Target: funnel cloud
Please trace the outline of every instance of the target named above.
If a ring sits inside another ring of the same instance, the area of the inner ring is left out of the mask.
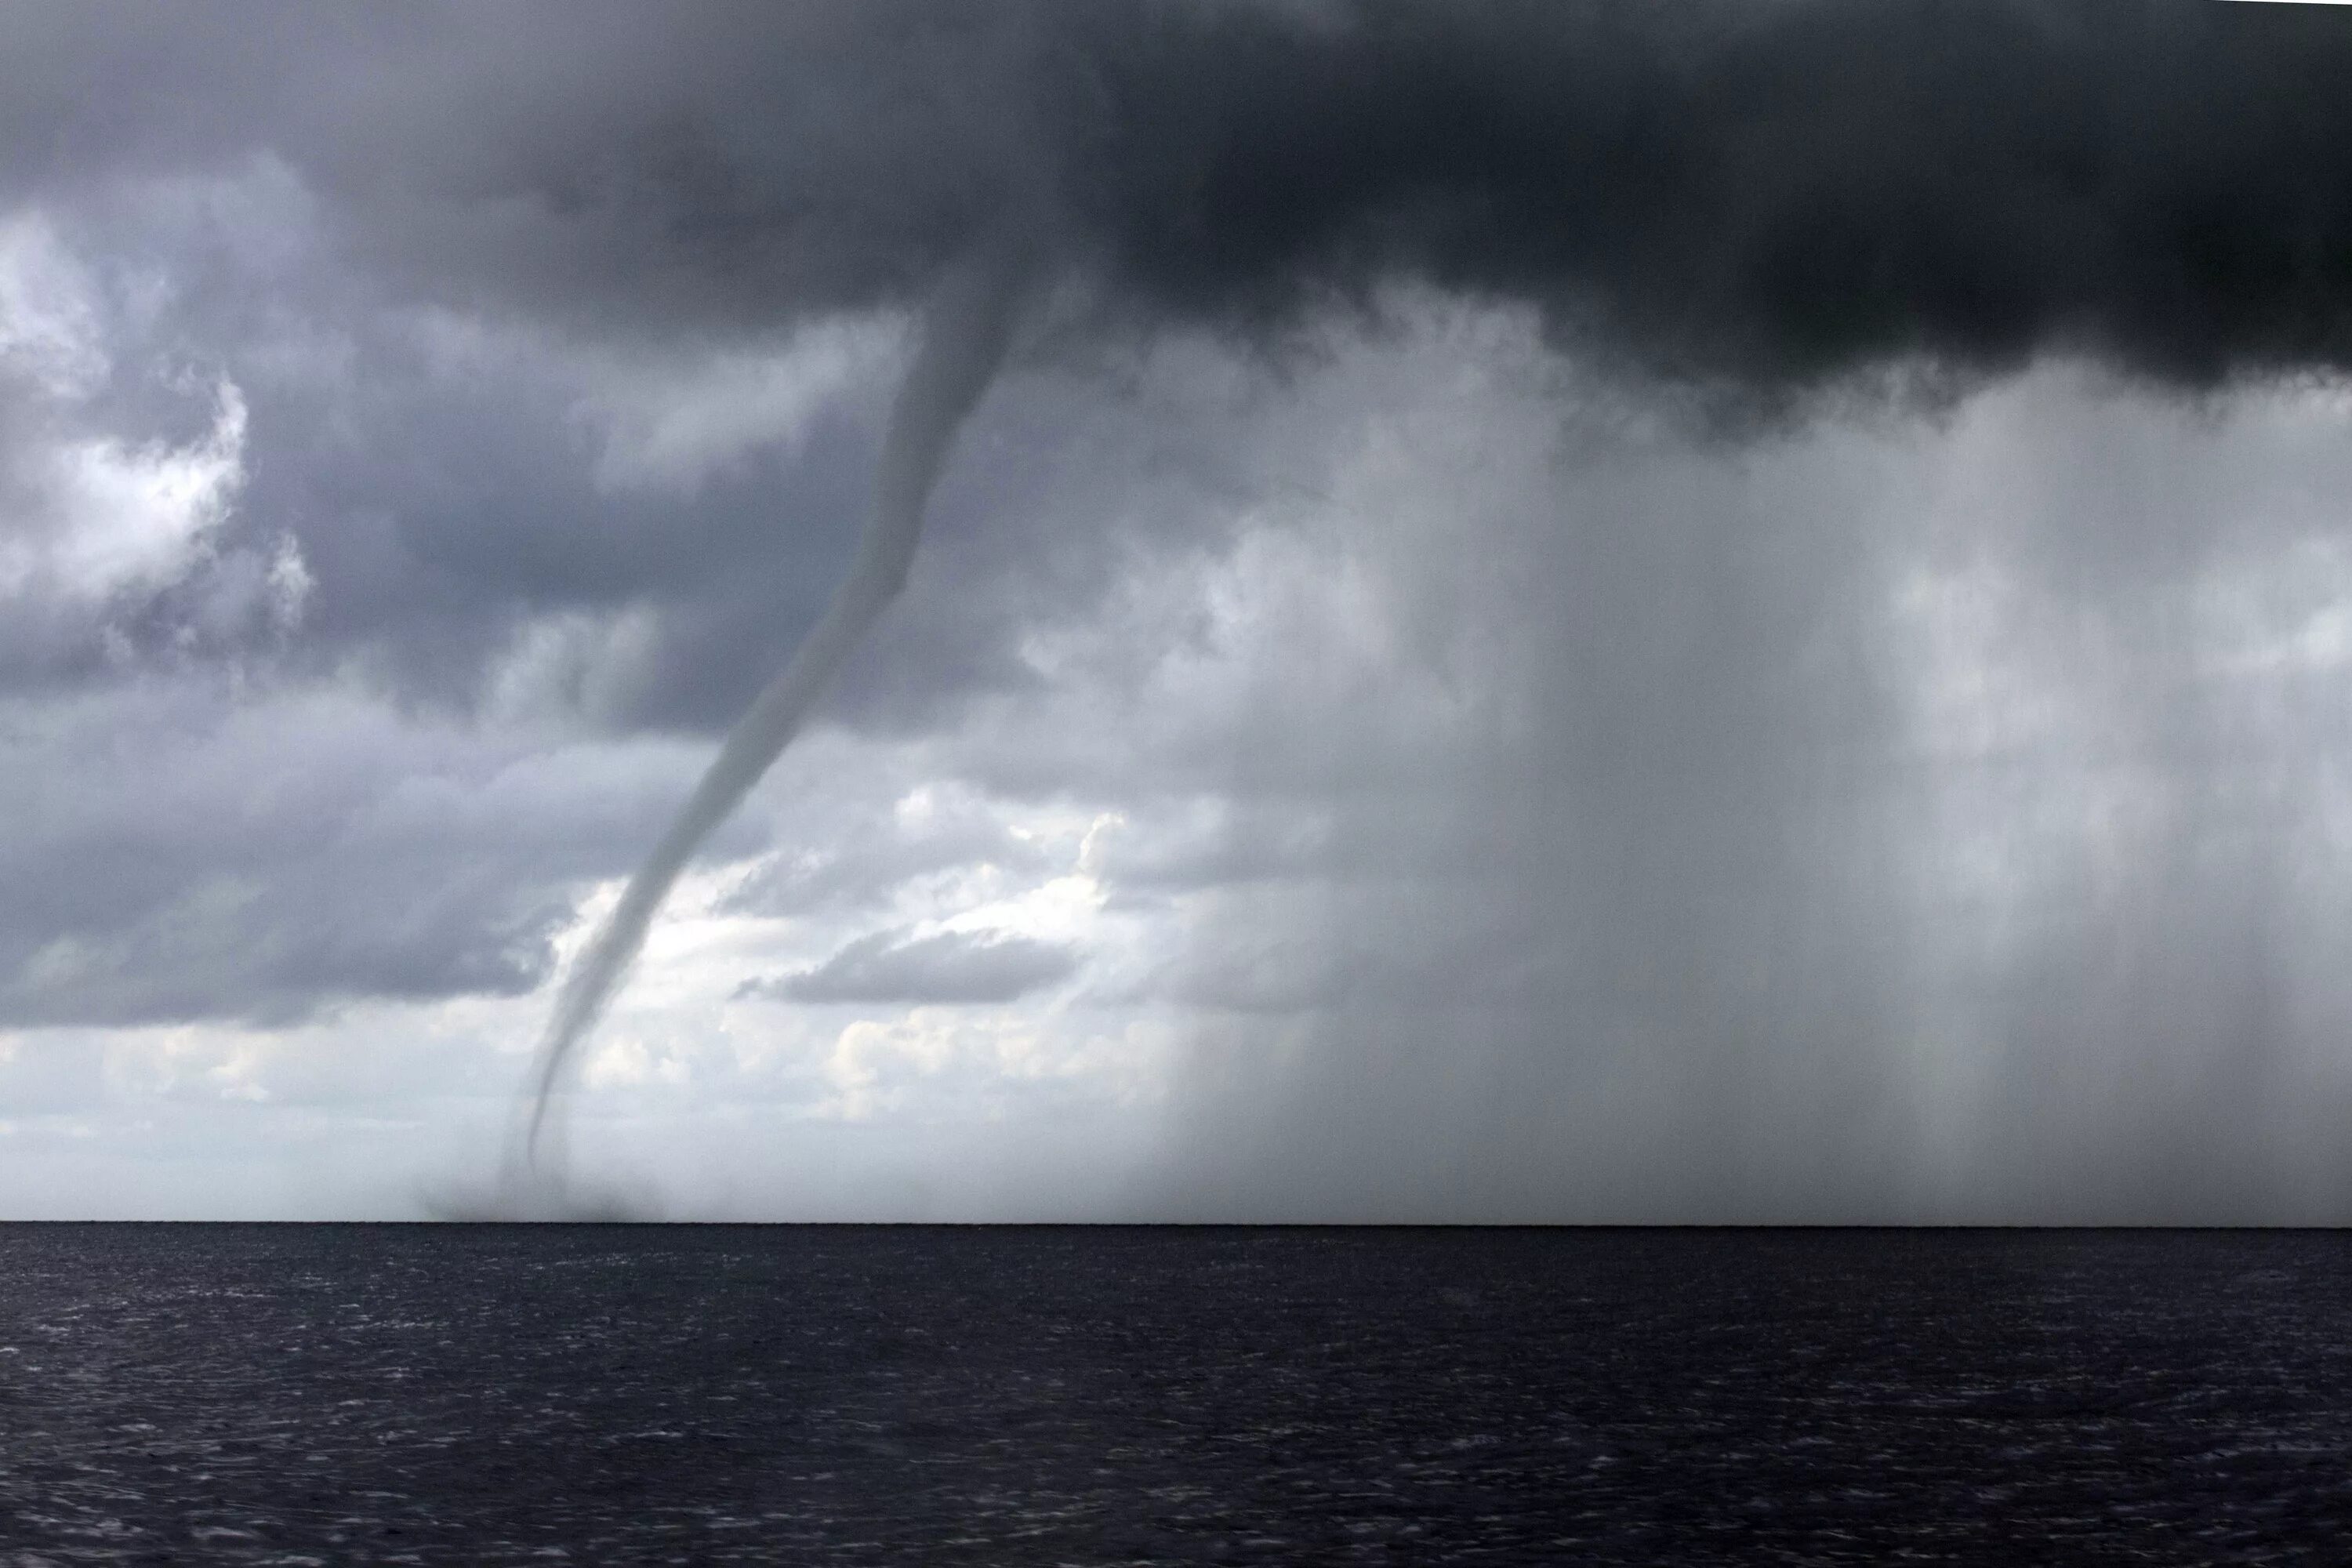
[[[869,516],[852,571],[791,660],[731,730],[717,756],[564,981],[532,1072],[532,1100],[521,1140],[523,1163],[536,1163],[541,1134],[569,1059],[641,947],[659,906],[693,855],[782,752],[853,647],[904,585],[921,531],[923,510],[957,430],[993,378],[1013,330],[1023,271],[1015,245],[1000,241],[961,270],[950,273],[923,320],[919,342],[891,413],[877,464]]]

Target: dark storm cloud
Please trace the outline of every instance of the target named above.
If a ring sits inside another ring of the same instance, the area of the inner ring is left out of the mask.
[[[2351,110],[2334,87],[2352,54],[2352,27],[2309,11],[2193,5],[1846,4],[1653,7],[1374,5],[1336,12],[1328,26],[1283,28],[1264,15],[1195,10],[1131,28],[1097,10],[1101,133],[1073,163],[1071,202],[1129,287],[1172,309],[1270,318],[1402,274],[1469,293],[1532,300],[1567,336],[1627,354],[1650,372],[1763,389],[1799,387],[1881,356],[1921,354],[1959,370],[2008,370],[2053,343],[2110,355],[2136,371],[2196,382],[2284,364],[2345,362],[2352,256]]]
[[[0,98],[0,189],[72,215],[80,234],[172,276],[175,291],[123,346],[231,368],[252,403],[250,480],[223,540],[299,539],[317,581],[305,646],[328,661],[358,649],[407,694],[468,702],[523,619],[565,609],[646,611],[651,630],[599,720],[716,729],[783,658],[844,565],[874,421],[833,419],[790,458],[736,465],[691,498],[599,489],[556,354],[587,342],[676,358],[766,342],[814,317],[917,300],[980,226],[1012,209],[1074,288],[1032,352],[1101,364],[1098,332],[1198,325],[1267,348],[1309,340],[1326,311],[1376,309],[1392,282],[1533,303],[1553,341],[1717,418],[1771,417],[1882,373],[1930,395],[2063,348],[2184,384],[2344,362],[2352,275],[2352,27],[2305,8],[2209,5],[1732,4],[1636,9],[1566,5],[961,5],[410,8],[32,6],[12,14]],[[928,722],[946,694],[1024,679],[1008,647],[1026,613],[1102,585],[1109,555],[1063,534],[957,550],[958,520],[1034,509],[1036,484],[978,451],[950,470],[931,551],[971,585],[885,627],[891,681],[848,672],[846,709],[881,721]],[[21,679],[103,676],[97,632],[43,610],[15,617],[0,658]],[[477,360],[437,366],[414,342],[420,306],[493,330]],[[170,605],[116,624],[135,647],[167,647],[187,616]],[[249,192],[212,210],[183,187],[194,176]],[[310,324],[316,363],[287,352],[288,320]],[[1056,433],[1029,418],[1024,445],[1050,450]]]
[[[2000,372],[2056,343],[2183,383],[2346,360],[2352,271],[2352,27],[2315,8],[2199,5],[1740,3],[1659,7],[1501,4],[487,8],[278,14],[281,35],[242,8],[35,7],[12,22],[6,178],[29,190],[270,153],[295,167],[334,212],[349,258],[419,294],[509,307],[620,334],[720,329],[917,299],[979,227],[1010,207],[1120,315],[1272,331],[1399,279],[1540,305],[1559,336],[1666,380],[1776,399],[1891,356],[1918,355],[1950,372]]]
[[[772,981],[749,983],[738,994],[772,996],[812,1004],[871,1004],[902,1005],[1008,1003],[1067,978],[1077,969],[1078,956],[1066,946],[1004,933],[951,931],[913,938],[901,931],[881,931],[856,940],[815,967]]]

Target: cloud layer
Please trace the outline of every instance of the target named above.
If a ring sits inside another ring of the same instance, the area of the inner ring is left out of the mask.
[[[1076,956],[1065,947],[1024,937],[979,932],[946,931],[924,937],[886,931],[855,940],[818,965],[768,983],[751,982],[746,993],[803,1002],[908,1005],[1005,1004],[1070,977],[1077,966]]]

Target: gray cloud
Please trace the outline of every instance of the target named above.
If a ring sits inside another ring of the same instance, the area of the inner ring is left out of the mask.
[[[1070,947],[1014,935],[984,931],[950,931],[913,938],[901,931],[880,931],[855,940],[817,966],[776,980],[748,983],[739,994],[766,996],[813,1004],[1002,1005],[1067,979],[1078,968],[1079,957]]]
[[[976,802],[960,801],[913,824],[845,806],[870,806],[870,803],[808,802],[782,827],[776,854],[736,888],[726,903],[730,912],[760,916],[853,916],[866,913],[921,880],[978,869],[1039,878],[1055,865],[1045,847],[1011,834],[999,816]]]
[[[347,692],[239,690],[221,680],[185,678],[17,715],[0,741],[0,800],[9,829],[0,835],[0,872],[10,890],[0,914],[0,1026],[232,1019],[282,1025],[352,999],[527,992],[549,971],[551,932],[567,918],[575,883],[624,868],[627,836],[657,820],[685,766],[649,770],[624,757],[536,755],[517,736],[486,740],[453,727],[408,726]],[[728,847],[740,854],[750,834],[740,828]]]

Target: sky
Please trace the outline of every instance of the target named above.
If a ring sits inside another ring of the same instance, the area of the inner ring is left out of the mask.
[[[694,858],[577,1060],[558,1110],[564,1212],[686,1219],[2065,1223],[2352,1223],[2352,16],[2326,7],[1992,3],[925,5],[11,7],[0,52],[0,1217],[435,1218],[511,1212],[509,1141],[561,984],[740,715],[816,622],[856,556],[894,406],[958,269],[1018,238],[1024,285],[1003,363],[948,447],[909,576],[791,747]]]

